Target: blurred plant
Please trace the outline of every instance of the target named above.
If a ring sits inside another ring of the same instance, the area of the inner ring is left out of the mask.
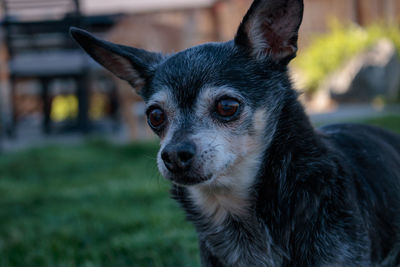
[[[308,48],[304,51],[300,53],[298,57],[293,62],[293,67],[300,72],[302,87],[306,93],[311,94],[315,92],[326,77],[345,63],[350,58],[367,49],[376,43],[380,39],[385,38],[390,40],[395,44],[400,55],[400,30],[398,26],[381,23],[374,24],[364,28],[354,24],[344,24],[334,19],[330,24],[330,32],[326,34],[320,35],[315,37]]]
[[[62,121],[68,119],[73,119],[77,117],[78,113],[78,100],[76,96],[72,95],[58,95],[53,99],[51,113],[51,119],[57,122]]]
[[[70,119],[75,119],[78,115],[78,98],[74,95],[58,95],[53,99],[52,104],[51,115],[51,119],[58,122]],[[96,93],[91,96],[90,101],[90,105],[89,114],[90,118],[95,120],[100,119],[106,115],[107,108],[109,103],[108,104],[108,99],[106,95],[100,93]]]

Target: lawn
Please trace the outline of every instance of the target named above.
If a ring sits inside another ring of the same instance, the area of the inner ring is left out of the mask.
[[[0,266],[157,266],[199,266],[199,260],[196,237],[193,227],[185,221],[183,213],[176,203],[168,197],[168,183],[161,178],[156,170],[155,157],[158,146],[154,143],[118,146],[99,141],[90,141],[80,146],[56,146],[0,155]],[[392,116],[365,121],[368,123],[392,129],[400,133],[400,117]]]
[[[101,142],[88,142],[87,144],[73,147],[49,147],[0,156],[0,266],[198,266],[197,242],[193,227],[185,221],[183,213],[175,202],[168,197],[168,184],[158,175],[155,162],[157,144],[135,144],[124,146],[116,146]]]

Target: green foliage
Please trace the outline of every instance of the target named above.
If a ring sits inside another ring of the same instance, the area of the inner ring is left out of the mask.
[[[304,51],[300,52],[298,57],[293,62],[293,66],[298,70],[301,75],[303,88],[307,93],[313,93],[325,78],[341,66],[352,57],[374,45],[380,39],[385,38],[394,42],[400,54],[400,28],[394,25],[390,26],[383,24],[375,24],[366,28],[362,28],[356,25],[345,25],[335,21],[331,23],[331,29],[329,33],[315,37],[308,48]]]

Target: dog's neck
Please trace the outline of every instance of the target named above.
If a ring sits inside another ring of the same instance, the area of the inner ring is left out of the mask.
[[[190,194],[190,198],[193,203],[205,217],[209,218],[213,224],[218,225],[224,222],[228,216],[244,218],[248,217],[250,215],[249,211],[251,206],[250,203],[250,189],[253,185],[256,177],[256,173],[254,168],[248,168],[229,177],[233,182],[227,186],[220,186],[212,184],[200,185],[187,188]],[[244,180],[243,177],[247,177]]]

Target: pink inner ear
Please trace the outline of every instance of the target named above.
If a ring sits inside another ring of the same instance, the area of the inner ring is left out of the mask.
[[[295,38],[297,34],[296,30],[298,23],[298,18],[295,9],[286,7],[279,9],[273,13],[265,14],[267,18],[264,23],[261,24],[261,30],[263,33],[265,40],[268,45],[265,52],[268,54],[278,58],[283,58],[289,56],[297,51],[297,38]]]
[[[246,29],[252,50],[252,54],[258,57],[269,56],[275,60],[279,61],[293,57],[294,57],[297,50],[297,44],[298,28],[302,19],[302,1],[298,0],[270,0],[261,3],[247,21],[245,31]]]
[[[265,49],[265,53],[274,57],[280,58],[284,58],[289,56],[293,54],[297,51],[296,44],[291,42],[296,33],[291,33],[289,29],[291,25],[274,25],[272,28],[269,23],[265,22],[263,26],[263,35],[268,45]],[[278,30],[275,29],[279,26]]]

